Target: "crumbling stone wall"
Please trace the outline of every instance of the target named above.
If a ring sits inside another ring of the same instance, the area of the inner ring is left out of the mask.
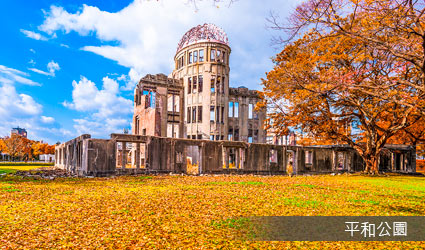
[[[104,176],[118,174],[151,173],[188,173],[189,168],[195,174],[221,174],[225,173],[244,174],[285,174],[287,165],[292,163],[294,171],[299,174],[310,173],[352,172],[363,171],[364,164],[361,158],[352,148],[343,145],[323,146],[313,146],[307,147],[252,143],[237,141],[222,141],[200,140],[121,134],[112,134],[110,140],[94,139],[87,135],[83,135],[65,143],[56,146],[56,166],[78,175]],[[388,171],[412,173],[416,171],[415,160],[415,147],[403,145],[387,145],[381,157],[380,171]]]

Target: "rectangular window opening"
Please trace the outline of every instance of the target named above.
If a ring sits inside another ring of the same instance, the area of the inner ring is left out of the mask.
[[[197,93],[197,76],[194,76],[193,79],[193,93]]]
[[[216,55],[216,50],[214,49],[211,50],[210,61],[215,61]]]
[[[248,118],[251,119],[253,118],[253,104],[250,103],[249,106],[248,114]]]
[[[192,123],[196,123],[196,117],[197,119],[196,111],[196,107],[192,107]]]
[[[202,106],[198,106],[198,122],[201,123],[202,121]]]
[[[211,93],[215,93],[215,76],[212,76],[211,79]]]
[[[214,122],[215,117],[214,106],[211,106],[210,109],[210,121],[213,122]]]
[[[215,119],[216,123],[219,123],[220,119],[220,108],[218,107],[216,107],[216,115]]]
[[[201,93],[203,89],[203,77],[204,76],[200,75],[198,77],[198,92]]]
[[[193,54],[193,60],[195,64],[198,60],[198,51],[194,51]]]
[[[199,62],[203,62],[204,60],[204,50],[202,49],[200,50],[199,51]]]
[[[189,106],[187,109],[187,123],[191,123],[191,109]]]

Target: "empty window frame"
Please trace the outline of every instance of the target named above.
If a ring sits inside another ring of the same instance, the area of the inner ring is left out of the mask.
[[[192,88],[193,92],[193,93],[197,93],[197,76],[194,76],[193,79],[193,90]]]
[[[155,108],[156,106],[156,93],[154,92],[150,92],[150,106],[151,108]]]
[[[278,157],[277,152],[277,150],[273,149],[272,148],[269,152],[269,162],[272,163],[276,163],[278,162],[277,157]]]
[[[179,138],[179,124],[174,124],[174,128],[173,135],[174,138]]]
[[[190,94],[192,91],[192,79],[190,76],[188,79],[188,92],[186,93]]]
[[[214,106],[211,106],[210,109],[210,121],[213,122],[214,122],[215,117],[215,113],[214,110],[215,112],[214,108],[215,110]]]
[[[192,56],[192,52],[189,52],[189,63],[190,65],[193,61]]]
[[[174,102],[174,112],[179,113],[180,111],[180,96],[178,95],[173,95],[174,99],[173,104]]]
[[[233,128],[231,127],[229,127],[228,134],[228,140],[231,141],[233,140]]]
[[[202,106],[198,106],[198,121],[199,123],[202,122]]]
[[[248,119],[252,119],[253,117],[253,104],[250,103],[248,107]]]
[[[191,123],[191,109],[189,106],[187,109],[187,123]]]
[[[216,115],[215,120],[218,124],[220,120],[220,107],[216,107]]]
[[[173,133],[172,129],[173,131],[173,125],[175,124],[171,123],[167,123],[167,137],[173,137]]]
[[[211,93],[215,93],[215,76],[212,76],[211,79]]]
[[[254,109],[253,112],[253,119],[258,119],[258,114]],[[255,110],[255,107],[254,108]]]
[[[198,51],[193,51],[193,61],[195,64],[198,60]]]
[[[239,103],[237,102],[229,102],[229,115],[227,116],[232,117],[236,117],[236,118],[238,117],[239,109]]]
[[[198,77],[198,92],[201,93],[203,89],[203,77],[204,76],[200,75]]]
[[[145,95],[145,108],[152,107],[150,108],[155,108],[156,104],[156,93],[152,91],[144,90],[143,91],[143,95]]]
[[[222,93],[222,89],[221,78],[220,76],[217,76],[216,85],[216,89],[217,93]]]
[[[313,154],[312,151],[305,151],[305,164],[312,164],[312,158]]]
[[[199,62],[203,62],[204,60],[204,51],[205,50],[201,49],[199,51]]]
[[[210,57],[210,61],[215,61],[216,59],[216,51],[217,50],[213,49],[211,51]]]
[[[196,123],[196,117],[197,119],[196,110],[197,108],[196,107],[192,107],[192,123]]]
[[[214,135],[210,135],[210,140],[214,140]]]
[[[174,110],[174,95],[170,94],[168,94],[167,97],[167,111],[169,112],[173,112]]]
[[[221,52],[222,51],[218,50],[216,52],[216,61],[219,61],[217,62],[221,61]]]
[[[252,129],[248,129],[248,142],[251,143],[253,142],[253,133]]]
[[[234,131],[234,139],[235,141],[239,141],[239,128],[235,128]]]
[[[139,116],[136,116],[135,121],[135,133],[138,134],[139,134]]]

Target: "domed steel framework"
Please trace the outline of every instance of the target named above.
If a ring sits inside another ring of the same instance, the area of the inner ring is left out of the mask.
[[[206,41],[217,42],[222,43],[228,45],[228,39],[227,35],[224,30],[220,28],[213,24],[209,24],[205,23],[205,24],[194,27],[184,34],[182,38],[178,43],[177,52],[183,48],[189,45],[194,43]]]

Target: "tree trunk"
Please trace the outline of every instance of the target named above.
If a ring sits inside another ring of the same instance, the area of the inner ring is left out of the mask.
[[[365,172],[369,174],[378,174],[380,161],[380,153],[376,154],[365,155],[363,158],[363,161],[364,159],[366,165],[365,168]]]

